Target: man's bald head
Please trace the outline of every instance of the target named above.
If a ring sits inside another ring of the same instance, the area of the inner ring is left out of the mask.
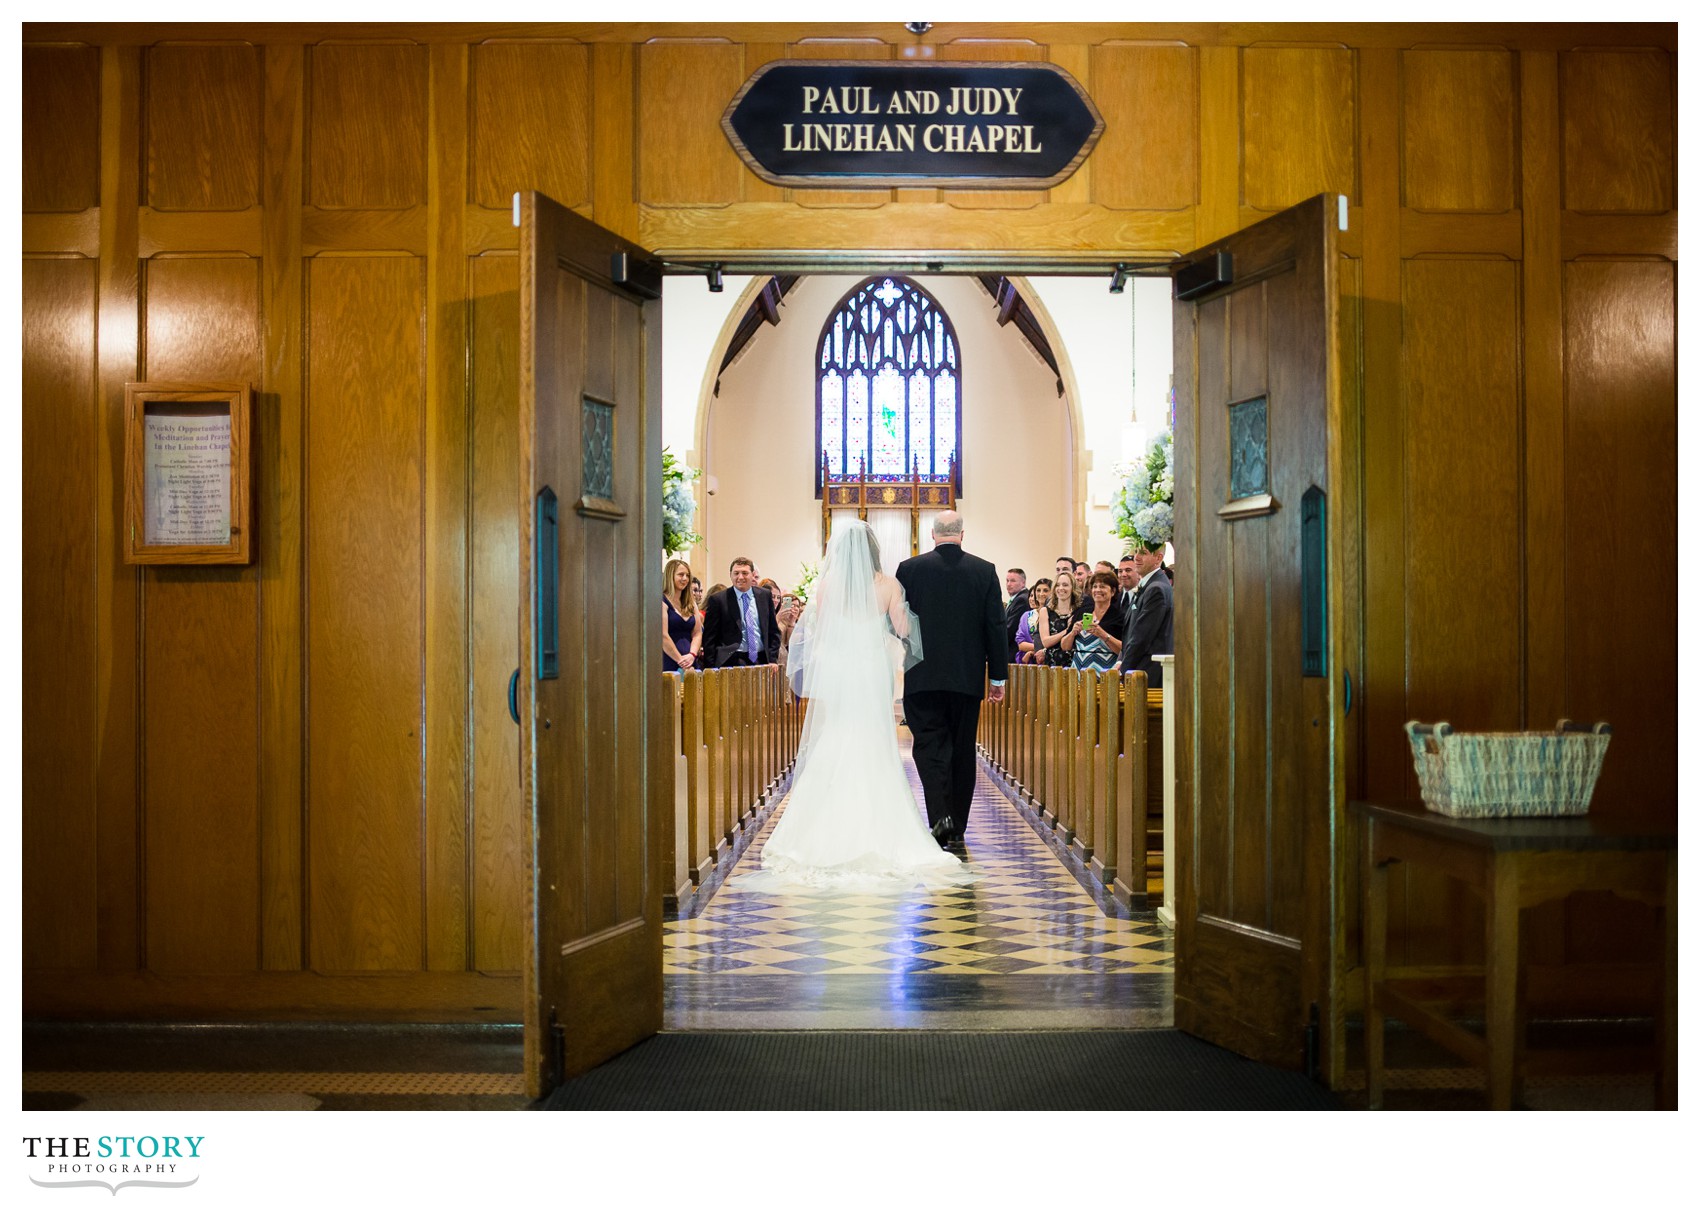
[[[931,531],[935,544],[944,543],[961,544],[964,530],[963,521],[960,514],[953,510],[945,510],[936,515],[932,523]]]

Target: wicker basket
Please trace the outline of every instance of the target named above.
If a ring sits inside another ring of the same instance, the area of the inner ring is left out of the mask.
[[[1406,725],[1424,803],[1430,811],[1453,817],[1532,817],[1586,814],[1610,737],[1610,725],[1601,722],[1590,728],[1560,719],[1555,732],[1461,733],[1444,722],[1433,725],[1411,722]]]

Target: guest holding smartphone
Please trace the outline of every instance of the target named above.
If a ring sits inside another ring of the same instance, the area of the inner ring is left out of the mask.
[[[1117,600],[1118,581],[1114,572],[1098,571],[1090,579],[1091,606],[1077,621],[1061,644],[1071,652],[1073,668],[1102,670],[1113,668],[1122,650],[1122,635],[1126,626],[1126,612]]]
[[[781,672],[784,701],[789,704],[794,697],[790,682],[788,665],[789,649],[789,640],[802,609],[802,604],[796,595],[779,591],[778,608],[775,616],[780,635],[778,662]]]

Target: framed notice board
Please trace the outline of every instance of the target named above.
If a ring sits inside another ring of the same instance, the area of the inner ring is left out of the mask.
[[[248,383],[126,383],[125,504],[125,562],[133,564],[245,564],[250,562],[250,432],[251,392]]]

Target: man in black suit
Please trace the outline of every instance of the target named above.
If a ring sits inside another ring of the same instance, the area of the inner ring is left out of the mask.
[[[729,588],[708,598],[705,607],[702,648],[705,668],[725,668],[777,663],[780,639],[771,593],[757,585],[753,561],[741,555],[732,562],[730,570],[732,583]]]
[[[963,523],[956,511],[943,511],[932,523],[935,550],[903,561],[895,572],[921,625],[923,660],[905,673],[903,707],[914,741],[913,752],[933,836],[946,848],[962,843],[976,780],[976,732],[982,696],[1002,702],[1008,671],[1005,630],[994,564],[962,551]],[[989,695],[984,688],[988,669],[991,681]]]
[[[1117,569],[1117,573],[1119,585],[1118,598],[1127,616],[1130,620],[1137,607],[1137,588],[1142,575],[1134,554],[1130,553],[1121,557]]]
[[[1162,687],[1162,667],[1153,659],[1156,654],[1173,653],[1173,618],[1172,587],[1162,568],[1163,547],[1160,543],[1155,549],[1140,545],[1132,555],[1139,578],[1136,590],[1136,606],[1126,625],[1120,664],[1123,671],[1144,670],[1148,675],[1148,685],[1153,688]]]
[[[1007,637],[1006,654],[1009,664],[1018,663],[1020,654],[1015,640],[1022,616],[1031,608],[1024,569],[1011,568],[1006,571],[1005,584],[1010,600],[1005,610],[1004,623]]]

